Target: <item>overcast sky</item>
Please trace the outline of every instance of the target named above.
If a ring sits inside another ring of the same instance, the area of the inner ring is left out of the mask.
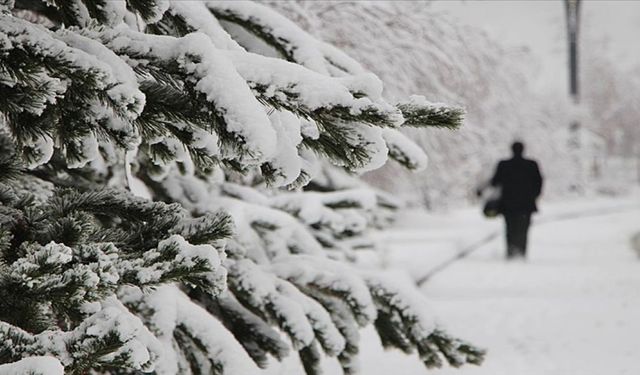
[[[510,45],[526,45],[541,59],[540,76],[540,87],[566,88],[566,42],[564,5],[563,0],[436,0],[431,5],[436,9],[446,11],[465,22],[484,28],[492,35]],[[591,36],[582,40],[593,39],[608,40],[608,52],[621,64],[627,66],[640,64],[640,0],[584,0],[581,15],[581,33]],[[582,43],[581,48],[590,48],[588,44]],[[605,49],[600,45],[592,48]]]

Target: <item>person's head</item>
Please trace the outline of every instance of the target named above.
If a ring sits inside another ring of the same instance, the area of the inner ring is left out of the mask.
[[[511,149],[515,157],[521,157],[523,154],[524,148],[524,144],[518,140],[511,145]]]

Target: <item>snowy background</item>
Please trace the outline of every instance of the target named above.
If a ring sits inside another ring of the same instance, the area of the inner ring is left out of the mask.
[[[540,374],[561,375],[638,374],[640,358],[635,347],[640,328],[640,258],[636,248],[640,229],[640,53],[636,43],[640,30],[640,3],[631,1],[587,1],[583,3],[580,48],[582,106],[573,108],[567,96],[567,56],[564,7],[561,1],[435,1],[417,2],[273,2],[275,6],[315,34],[345,50],[383,78],[386,93],[394,98],[412,92],[436,93],[439,98],[464,105],[468,111],[464,128],[454,134],[437,132],[413,134],[429,153],[430,166],[418,176],[390,166],[366,175],[367,182],[402,196],[414,209],[401,213],[394,229],[380,236],[383,251],[372,258],[364,255],[362,262],[379,263],[396,278],[411,283],[424,279],[420,290],[428,297],[443,323],[453,331],[489,350],[484,366],[436,370],[433,374]],[[491,175],[494,162],[509,155],[508,146],[513,139],[523,139],[529,156],[539,160],[546,179],[540,214],[535,217],[530,240],[530,258],[523,263],[505,263],[501,220],[484,220],[473,195],[474,188]],[[419,360],[394,352],[383,352],[373,332],[365,332],[364,374],[421,374],[425,372]],[[570,118],[578,116],[583,126],[577,135],[568,129]],[[291,362],[277,373],[288,373],[297,367]],[[573,147],[572,139],[579,138],[579,147]],[[461,252],[469,256],[453,261]]]
[[[637,120],[640,116],[640,54],[634,35],[640,34],[640,3],[624,1],[586,1],[582,10],[580,53],[581,107],[573,108],[568,97],[566,39],[563,2],[559,1],[540,1],[326,2],[272,2],[275,7],[315,35],[343,49],[379,76],[385,84],[385,94],[393,98],[419,92],[446,102],[463,105],[467,110],[465,126],[452,134],[439,131],[413,132],[412,136],[424,146],[430,158],[430,167],[420,174],[406,173],[390,165],[365,177],[372,184],[402,194],[413,202],[433,208],[464,204],[472,197],[473,188],[489,176],[497,159],[508,156],[510,142],[516,138],[525,141],[530,156],[539,160],[546,178],[545,199],[560,198],[577,191],[621,192],[640,180],[639,154],[640,128]],[[582,126],[578,135],[569,130],[570,119],[580,118]],[[578,139],[579,148],[572,150],[573,139]]]

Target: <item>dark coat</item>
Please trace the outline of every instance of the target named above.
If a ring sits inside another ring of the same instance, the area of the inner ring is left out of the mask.
[[[501,187],[501,197],[499,210],[503,213],[529,213],[537,211],[536,198],[540,195],[542,187],[542,178],[537,164],[535,161],[516,156],[507,160],[500,161],[496,169],[496,171],[491,181],[491,186]]]

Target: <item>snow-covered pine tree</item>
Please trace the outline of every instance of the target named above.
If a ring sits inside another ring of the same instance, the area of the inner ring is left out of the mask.
[[[339,50],[315,39],[266,6],[251,2],[132,0],[15,0],[0,5],[0,374],[156,373],[161,374],[250,374],[296,351],[308,375],[319,373],[322,356],[337,357],[346,373],[357,372],[358,328],[373,323],[384,345],[418,354],[427,367],[481,362],[484,352],[441,331],[419,293],[349,263],[356,248],[371,246],[370,231],[384,222],[384,211],[393,208],[393,201],[342,175],[376,169],[390,157],[410,169],[423,168],[427,156],[399,131],[399,127],[459,126],[462,111],[416,97],[394,105],[383,100],[381,81]]]

